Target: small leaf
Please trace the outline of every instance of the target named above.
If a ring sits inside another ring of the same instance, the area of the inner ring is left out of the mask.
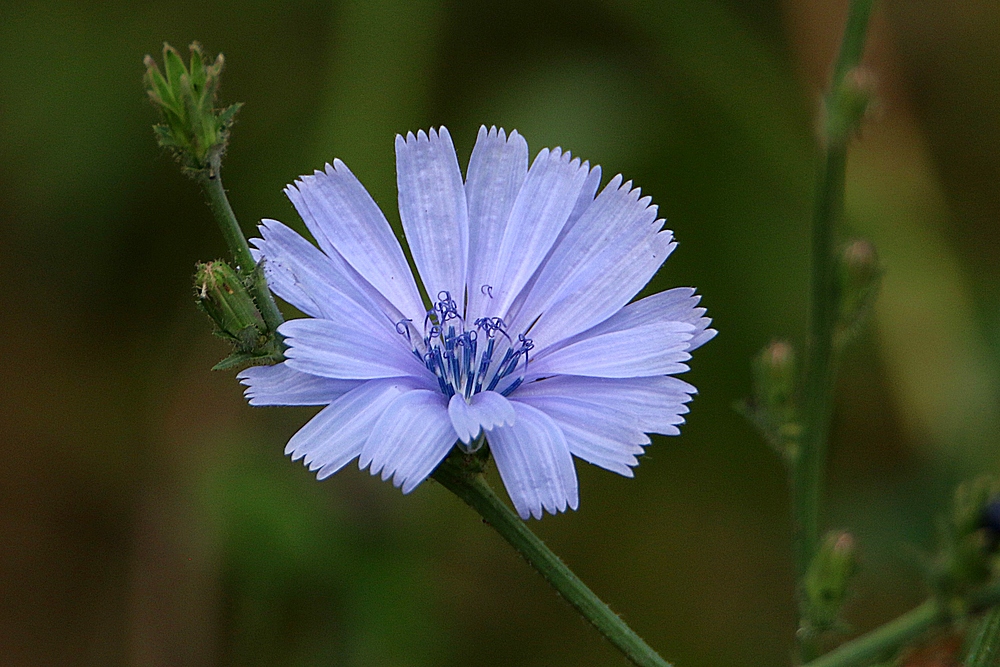
[[[177,101],[167,82],[152,59],[148,55],[146,58],[147,72],[146,77],[148,86],[147,91],[154,103],[167,108],[177,109]]]
[[[243,367],[267,365],[273,365],[280,362],[283,357],[278,353],[262,355],[249,353],[234,352],[212,367],[212,371],[226,370]]]
[[[233,118],[242,106],[242,103],[236,103],[231,105],[221,112],[218,117],[219,125],[220,128],[228,128]]]
[[[160,146],[166,148],[179,148],[180,144],[176,140],[170,128],[164,125],[154,125],[153,127],[154,133]]]
[[[204,90],[206,78],[206,71],[200,44],[194,41],[189,48],[191,53],[190,70],[190,75],[192,84],[196,91],[200,92]]]
[[[180,78],[187,71],[182,59],[176,50],[168,44],[164,44],[164,62],[167,81],[171,88],[178,89]]]

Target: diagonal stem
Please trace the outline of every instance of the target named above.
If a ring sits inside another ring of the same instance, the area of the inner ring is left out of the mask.
[[[635,665],[642,667],[672,667],[662,658],[617,615],[586,586],[503,502],[493,491],[478,468],[462,466],[463,457],[445,459],[432,476],[435,480],[454,493],[476,511],[509,543],[591,624]]]
[[[951,622],[953,618],[948,607],[936,598],[930,598],[918,607],[875,629],[842,645],[805,665],[802,667],[860,667],[888,657],[929,629]],[[1000,584],[995,583],[970,594],[964,601],[964,606],[970,613],[996,607],[1000,602]]]

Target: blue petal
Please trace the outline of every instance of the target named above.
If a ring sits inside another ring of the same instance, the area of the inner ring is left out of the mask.
[[[676,288],[655,294],[630,304],[603,322],[578,336],[584,337],[662,322],[685,322],[693,325],[692,338],[689,344],[688,351],[695,349],[714,337],[717,331],[708,328],[712,320],[704,316],[706,309],[697,307],[700,297],[696,295],[694,288]]]
[[[481,429],[489,430],[500,425],[513,425],[515,421],[515,415],[514,410],[509,401],[499,393],[492,391],[484,391],[472,396],[471,400],[467,402],[462,394],[455,394],[449,402],[448,411],[451,421],[458,436],[464,443],[468,444],[479,435]]]
[[[357,272],[409,318],[417,320],[423,316],[424,309],[411,272],[394,233],[377,205],[359,181],[339,159],[322,171],[317,171],[311,176],[304,176],[284,190],[322,249],[329,255],[340,254]]]
[[[274,365],[250,367],[240,372],[237,377],[247,388],[244,393],[250,405],[261,406],[328,405],[347,392],[357,387],[361,383],[353,380],[340,380],[312,375],[294,370],[284,363]]]
[[[492,297],[492,269],[496,262],[509,216],[528,169],[528,148],[524,139],[514,130],[508,138],[502,129],[480,127],[478,138],[470,159],[465,187],[469,214],[469,246],[468,313],[480,314],[485,312],[485,302]]]
[[[493,299],[484,304],[486,309],[482,315],[505,317],[510,306],[540,265],[561,232],[574,208],[590,171],[568,153],[562,153],[558,148],[551,151],[544,149],[536,157],[518,194],[511,211],[495,258],[481,258],[487,265],[484,281],[493,287]]]
[[[394,485],[402,488],[403,493],[409,493],[426,478],[446,456],[456,441],[455,433],[448,418],[444,396],[440,392],[427,390],[413,390],[396,398],[373,427],[359,457],[359,468],[369,467],[372,475],[380,473],[383,481],[392,476]]]
[[[602,168],[598,165],[589,169],[587,176],[578,198],[563,230],[563,235],[572,228],[594,201],[597,190],[600,184],[602,173]],[[589,162],[585,161],[583,164],[584,168],[589,168]]]
[[[318,478],[322,479],[336,472],[359,454],[373,427],[395,398],[412,389],[413,384],[404,379],[385,379],[366,382],[345,394],[321,411],[292,437],[285,449],[285,454],[291,456],[293,460],[304,459],[310,470],[318,471]]]
[[[531,403],[536,399],[569,399],[592,406],[595,415],[608,406],[632,416],[636,427],[644,433],[658,433],[666,435],[677,435],[679,431],[676,425],[684,422],[683,415],[689,411],[686,405],[697,391],[693,386],[677,378],[664,376],[618,379],[571,376],[558,376],[523,384],[512,397]]]
[[[270,289],[281,298],[313,317],[356,317],[372,325],[398,322],[404,318],[401,312],[347,263],[335,250],[332,255],[324,254],[294,231],[278,221],[264,219],[259,229],[264,238],[251,240],[258,250],[255,259],[264,259],[263,267]],[[382,315],[378,320],[374,317],[379,310]]]
[[[342,379],[368,379],[410,376],[430,380],[432,376],[427,369],[406,346],[406,339],[394,331],[359,328],[350,320],[300,319],[286,322],[278,328],[289,347],[284,353],[291,368],[316,375]]]
[[[488,435],[490,449],[508,494],[522,519],[532,517],[541,518],[544,510],[552,514],[579,507],[578,486],[575,468],[563,433],[557,424],[540,410],[523,403],[511,400],[516,416],[515,425],[495,427]]]
[[[639,192],[628,183],[622,185],[620,176],[616,176],[588,208],[547,259],[516,315],[512,329],[519,330],[538,320],[531,333],[538,350],[594,326],[618,311],[646,284],[673,249],[672,234],[659,231],[662,221],[656,221],[656,206],[650,206],[649,198],[639,198]]]
[[[397,134],[395,145],[400,216],[412,256],[429,297],[435,301],[441,292],[447,292],[458,304],[460,312],[464,312],[464,305],[469,236],[469,223],[465,192],[455,150],[447,129],[442,126],[439,132],[408,134],[405,140]]]
[[[689,369],[683,362],[691,358],[688,350],[693,326],[683,322],[663,322],[581,338],[572,343],[544,352],[534,357],[528,367],[527,381],[535,378],[562,374],[614,378],[641,377],[683,372]]]
[[[638,420],[632,415],[619,409],[610,401],[599,405],[561,396],[518,396],[516,400],[537,408],[553,419],[564,433],[571,453],[591,463],[629,477],[633,475],[630,467],[638,464],[636,456],[642,454],[644,446],[651,442],[638,426]]]

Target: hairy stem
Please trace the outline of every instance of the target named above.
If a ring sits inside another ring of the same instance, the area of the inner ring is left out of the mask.
[[[509,543],[590,623],[634,664],[643,667],[671,667],[669,663],[662,658],[617,615],[586,586],[494,493],[482,474],[474,469],[467,469],[454,459],[446,459],[433,474],[433,478],[454,493],[476,511]]]
[[[272,296],[265,281],[256,275],[256,266],[246,239],[229,202],[221,178],[221,156],[216,152],[210,158],[210,166],[196,178],[204,189],[209,205],[235,261],[240,275],[245,279],[266,325],[270,331],[274,332],[283,321],[283,317]]]

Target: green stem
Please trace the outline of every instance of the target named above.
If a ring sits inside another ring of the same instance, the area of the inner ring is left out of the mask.
[[[809,335],[804,386],[804,430],[800,447],[794,458],[791,473],[791,486],[796,569],[800,588],[820,541],[820,519],[834,376],[834,334],[838,312],[834,248],[836,227],[843,214],[848,133],[840,129],[850,124],[839,118],[827,118],[824,150],[818,174],[817,192],[813,220]],[[873,0],[853,0],[826,102],[827,114],[839,114],[843,107],[838,97],[843,94],[843,79],[858,65],[862,53]],[[814,635],[805,617],[800,633],[800,656],[805,662],[815,655]]]
[[[869,633],[842,645],[836,649],[808,663],[802,667],[845,667],[869,664],[881,658],[888,656],[935,625],[947,619],[947,615],[943,613],[938,603],[933,599],[925,602],[916,608]]]
[[[643,667],[671,667],[669,663],[662,658],[617,615],[586,586],[497,496],[477,469],[465,467],[453,459],[446,459],[433,474],[433,478],[455,494],[473,508],[505,539],[587,620],[634,664]]]
[[[284,320],[268,288],[265,280],[260,279],[246,239],[232,209],[222,183],[221,174],[221,157],[216,151],[210,158],[210,167],[199,174],[197,179],[205,191],[209,205],[235,261],[240,274],[246,281],[252,293],[266,325],[270,331],[275,331]]]
[[[819,658],[807,663],[802,667],[858,667],[892,655],[902,647],[918,637],[931,628],[951,622],[953,617],[945,606],[934,597],[912,610],[876,629],[842,645]],[[970,612],[980,611],[1000,604],[1000,584],[993,584],[974,593],[964,601]]]

